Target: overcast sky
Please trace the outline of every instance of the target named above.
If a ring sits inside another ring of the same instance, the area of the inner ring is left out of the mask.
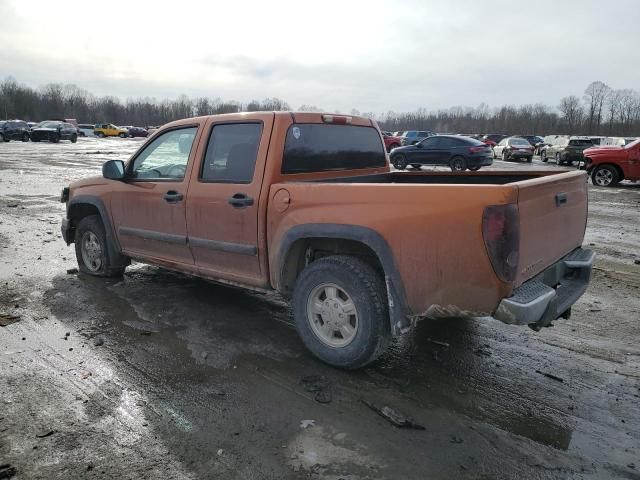
[[[327,0],[315,1],[191,1],[78,1],[0,0],[0,79],[9,75],[33,87],[52,82],[73,83],[98,95],[166,97],[182,95],[217,97],[244,102],[278,96],[295,108],[307,103],[329,110],[380,112],[465,106],[515,104],[542,102],[555,106],[563,95],[581,95],[589,82],[600,79],[612,87],[640,89],[640,0],[603,0],[508,1],[494,0],[384,1]]]

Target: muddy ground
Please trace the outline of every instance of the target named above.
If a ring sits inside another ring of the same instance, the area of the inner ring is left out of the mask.
[[[290,309],[276,297],[240,291],[142,265],[132,265],[122,279],[104,280],[66,272],[76,266],[73,249],[61,240],[58,225],[65,209],[58,201],[61,188],[74,179],[99,173],[102,161],[126,157],[141,144],[138,140],[82,139],[76,144],[0,143],[0,314],[17,321],[0,329],[0,465],[0,475],[24,479],[116,478],[121,479],[385,479],[640,478],[640,266],[633,262],[640,259],[640,185],[621,185],[614,189],[589,188],[591,202],[585,243],[598,252],[593,282],[587,294],[574,306],[573,317],[538,333],[488,319],[423,321],[412,333],[398,340],[383,360],[359,372],[342,372],[318,362],[304,349],[291,324]],[[409,414],[425,430],[397,429],[365,405],[362,399]],[[326,376],[322,404],[301,378],[310,375]],[[494,168],[544,168],[536,158],[533,165],[495,163]]]

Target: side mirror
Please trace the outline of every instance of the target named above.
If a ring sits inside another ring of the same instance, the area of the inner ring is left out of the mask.
[[[421,149],[424,148],[423,144],[421,143],[416,143],[415,145],[416,147]]]
[[[125,169],[124,162],[120,160],[109,160],[103,164],[102,172],[104,178],[108,179],[117,180],[122,180],[125,175]]]

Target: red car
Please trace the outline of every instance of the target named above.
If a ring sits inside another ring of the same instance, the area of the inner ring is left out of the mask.
[[[394,148],[400,147],[403,144],[401,143],[402,139],[400,137],[394,136],[389,132],[382,132],[384,142],[385,146],[387,152],[389,152]]]
[[[587,170],[591,176],[593,184],[599,186],[614,186],[622,180],[640,181],[640,139],[635,141],[624,146],[606,146],[589,148],[584,150],[585,164],[582,168]]]

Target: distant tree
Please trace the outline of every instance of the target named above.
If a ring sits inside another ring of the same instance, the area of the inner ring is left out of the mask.
[[[587,105],[588,127],[588,134],[599,134],[602,116],[602,114],[607,97],[611,89],[604,83],[600,81],[595,81],[588,85],[584,93],[584,98]]]
[[[566,133],[571,134],[576,133],[577,128],[580,126],[584,113],[584,111],[579,98],[573,95],[571,96],[563,97],[560,102],[558,108],[561,113],[561,117],[566,127]]]

